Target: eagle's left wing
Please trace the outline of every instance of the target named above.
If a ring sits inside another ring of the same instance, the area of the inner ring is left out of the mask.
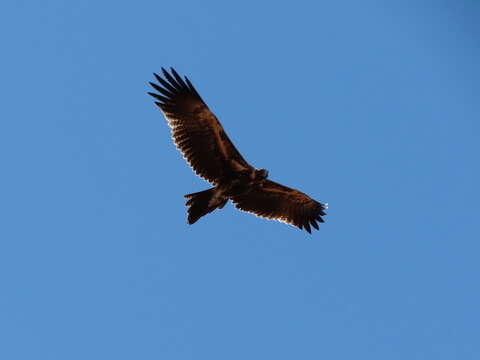
[[[325,205],[316,201],[305,194],[295,189],[290,188],[267,179],[262,185],[255,185],[248,192],[238,196],[233,197],[232,201],[237,208],[264,218],[276,220],[298,227],[300,229],[304,228],[307,232],[311,233],[311,225],[318,230],[318,226],[317,222],[324,222],[321,216],[327,215],[324,211],[326,207]]]
[[[159,93],[149,92],[156,100],[156,104],[162,111],[167,119],[172,131],[172,137],[176,145],[196,174],[208,181],[213,185],[217,185],[227,176],[238,171],[250,170],[251,166],[246,161],[232,143],[218,120],[202,99],[187,77],[182,79],[172,67],[171,74],[162,68],[164,79],[154,73],[159,85],[150,81],[150,85]]]

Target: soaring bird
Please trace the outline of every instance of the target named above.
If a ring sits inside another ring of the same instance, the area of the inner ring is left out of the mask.
[[[188,212],[187,224],[192,224],[205,215],[223,207],[229,199],[239,209],[263,218],[277,220],[311,232],[311,226],[318,230],[318,222],[324,222],[326,205],[316,201],[298,190],[290,188],[270,180],[266,169],[256,169],[248,163],[234,146],[217,118],[202,99],[186,75],[183,79],[172,67],[169,72],[162,68],[163,78],[157,74],[153,74],[159,83],[148,82],[156,92],[147,93],[155,98],[155,103],[161,110],[165,116],[172,131],[172,137],[176,146],[196,174],[210,183],[213,187],[206,190],[185,195]]]

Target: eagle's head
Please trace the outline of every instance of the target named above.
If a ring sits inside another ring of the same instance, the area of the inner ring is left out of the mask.
[[[265,180],[268,176],[268,170],[265,169],[255,170],[255,180],[258,181]]]

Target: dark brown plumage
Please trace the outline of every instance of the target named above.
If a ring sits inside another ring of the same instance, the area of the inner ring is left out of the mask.
[[[321,216],[325,215],[325,205],[318,202],[298,190],[292,189],[267,179],[268,171],[263,169],[259,170],[248,164],[229,139],[221,124],[202,99],[186,76],[183,80],[172,67],[171,74],[162,68],[164,78],[154,74],[159,84],[149,83],[158,93],[149,92],[166,117],[171,128],[174,142],[196,174],[211,183],[214,187],[204,191],[186,195],[188,210],[188,223],[192,224],[200,218],[216,209],[221,209],[229,199],[238,209],[252,213],[260,217],[277,220],[297,227],[311,233],[311,226],[318,230],[318,222],[324,222]]]

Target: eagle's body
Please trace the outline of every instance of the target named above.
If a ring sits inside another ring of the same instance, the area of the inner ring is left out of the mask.
[[[311,231],[310,225],[318,229],[317,221],[322,222],[325,206],[299,191],[268,180],[268,171],[264,169],[258,170],[248,164],[231,142],[220,123],[204,102],[188,79],[182,79],[173,68],[170,74],[162,68],[165,79],[155,74],[156,79],[162,86],[150,83],[159,93],[148,93],[157,99],[156,103],[165,115],[172,130],[172,136],[176,145],[197,175],[210,182],[214,187],[204,191],[186,195],[188,210],[188,223],[193,225],[199,218],[217,209],[221,209],[229,199],[241,210],[253,213],[258,216],[270,219],[274,219]]]

